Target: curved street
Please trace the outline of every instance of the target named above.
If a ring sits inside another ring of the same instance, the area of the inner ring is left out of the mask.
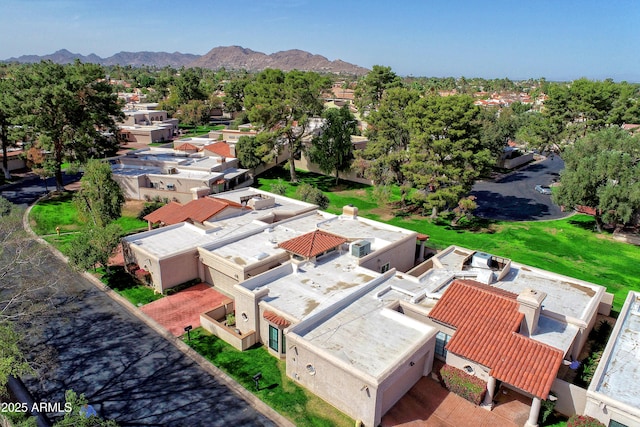
[[[489,219],[516,221],[546,220],[557,219],[569,216],[571,212],[562,212],[559,206],[553,203],[550,195],[541,194],[534,189],[536,185],[548,186],[559,178],[559,173],[564,167],[564,163],[558,155],[532,164],[495,181],[478,181],[473,187],[471,194],[476,197],[477,209],[473,212],[476,216]]]

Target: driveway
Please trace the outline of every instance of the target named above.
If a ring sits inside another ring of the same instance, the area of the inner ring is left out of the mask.
[[[559,178],[559,173],[564,167],[564,163],[558,155],[532,164],[497,181],[479,181],[474,185],[471,194],[476,197],[477,208],[473,214],[483,218],[501,220],[520,221],[543,220],[557,219],[569,216],[572,212],[562,212],[559,206],[553,203],[550,195],[543,195],[534,190],[535,185],[547,186]]]
[[[48,178],[44,180],[32,173],[28,173],[18,182],[13,184],[3,185],[0,189],[0,195],[15,204],[25,207],[34,203],[37,199],[45,194],[49,191],[55,190],[55,178]],[[63,182],[65,186],[78,180],[82,177],[81,173],[70,175],[63,173]]]
[[[275,423],[260,413],[221,381],[212,376],[173,345],[78,274],[69,271],[55,300],[55,308],[49,315],[41,317],[37,325],[25,325],[21,331],[29,338],[32,355],[46,350],[48,345],[55,350],[50,358],[56,365],[40,378],[25,378],[25,383],[36,399],[45,402],[64,402],[64,392],[68,389],[85,394],[89,402],[101,416],[117,421],[122,426],[275,426]],[[54,263],[65,264],[56,258],[46,257],[54,272]]]

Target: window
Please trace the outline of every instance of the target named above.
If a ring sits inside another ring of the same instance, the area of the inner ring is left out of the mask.
[[[612,419],[609,423],[609,427],[627,427],[626,425]]]
[[[279,350],[278,339],[279,335],[279,331],[276,327],[269,325],[269,347],[273,350],[277,352]]]
[[[452,337],[448,335],[443,332],[439,332],[436,336],[435,353],[438,356],[442,358],[446,358],[447,351],[446,351],[445,347],[448,343],[451,338]]]
[[[384,273],[388,271],[389,271],[390,267],[390,263],[385,263],[387,264],[382,265],[380,269],[380,273]]]
[[[286,353],[286,338],[283,331],[282,338],[282,342],[281,353],[284,354]]]
[[[470,365],[466,365],[464,368],[465,372],[471,375],[474,375],[474,369]]]

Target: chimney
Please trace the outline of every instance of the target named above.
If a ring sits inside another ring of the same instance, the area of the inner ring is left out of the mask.
[[[543,300],[546,298],[546,293],[530,289],[525,289],[517,296],[517,301],[519,304],[519,312],[524,314],[524,318],[520,330],[523,335],[530,336],[534,334],[537,327]]]
[[[232,157],[236,157],[236,151],[235,144],[228,144],[229,146],[229,150]]]
[[[358,208],[350,204],[343,207],[343,215],[344,217],[348,217],[351,219],[356,219],[358,215]]]

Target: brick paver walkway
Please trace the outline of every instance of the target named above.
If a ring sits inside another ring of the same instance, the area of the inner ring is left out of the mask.
[[[161,325],[176,337],[184,334],[184,326],[191,325],[195,328],[200,327],[200,314],[208,311],[218,306],[222,303],[232,301],[229,297],[216,291],[206,283],[202,283],[188,288],[173,295],[167,296],[158,300],[141,307],[142,311]]]
[[[510,396],[503,404],[499,401],[492,411],[474,405],[462,398],[449,392],[436,381],[428,377],[424,377],[382,418],[381,427],[388,427],[396,426],[411,427],[433,426],[438,427],[513,427],[522,426],[528,417],[529,409],[524,399],[520,400],[515,396]],[[508,392],[516,395],[518,393]]]

